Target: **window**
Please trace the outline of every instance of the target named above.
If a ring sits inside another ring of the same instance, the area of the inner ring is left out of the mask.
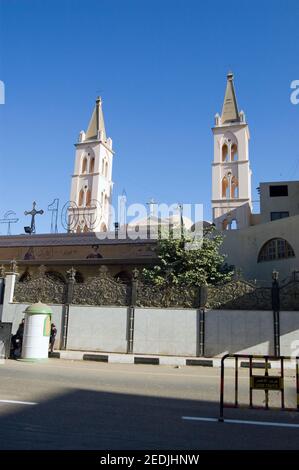
[[[225,143],[222,148],[222,162],[228,161],[228,147]]]
[[[288,196],[288,186],[286,185],[270,185],[269,188],[270,197],[283,197]]]
[[[86,193],[86,205],[88,208],[91,204],[91,192],[89,188]]]
[[[224,219],[222,223],[222,229],[224,230],[228,230],[229,228],[229,223],[227,219]]]
[[[87,157],[84,157],[82,164],[82,174],[86,173],[87,169]]]
[[[233,219],[230,224],[230,230],[237,230],[238,228],[236,219]]]
[[[92,173],[94,172],[95,160],[95,158],[93,157],[90,162],[90,171],[88,172]]]
[[[260,251],[258,258],[258,262],[290,258],[291,257],[295,257],[294,251],[290,244],[284,239],[280,238],[276,238],[269,241],[264,244]]]
[[[231,148],[231,161],[236,161],[238,160],[237,145],[235,144],[233,144]]]
[[[227,177],[224,177],[222,180],[222,198],[230,199],[229,198],[229,186]]]
[[[83,206],[84,196],[84,191],[85,190],[81,189],[79,195],[79,207],[82,207]]]
[[[231,221],[227,219],[224,219],[222,223],[222,230],[237,230],[238,228],[238,224],[236,219],[232,219]]]
[[[231,182],[231,198],[238,198],[238,181],[236,177],[234,176],[233,175]]]
[[[283,218],[289,217],[289,212],[287,211],[282,211],[280,212],[271,212],[270,217],[271,217],[271,221],[278,220],[282,218]]]

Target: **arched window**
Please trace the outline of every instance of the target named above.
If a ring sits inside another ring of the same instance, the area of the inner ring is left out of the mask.
[[[222,180],[222,198],[230,199],[229,198],[229,185],[227,177],[225,175]]]
[[[290,244],[284,239],[280,238],[276,238],[270,240],[264,244],[259,253],[258,258],[258,262],[283,259],[295,257],[294,251]]]
[[[105,223],[102,223],[100,229],[101,232],[107,232],[107,228]]]
[[[83,233],[84,231],[85,233],[89,231],[88,228],[89,227],[85,224],[83,229]]]
[[[234,143],[231,147],[231,161],[236,161],[238,160],[238,156],[237,145]]]
[[[103,158],[102,163],[102,168],[101,172],[104,176],[105,166],[105,161]]]
[[[224,219],[222,223],[222,230],[234,230],[238,229],[237,221],[236,219],[228,220],[229,219]]]
[[[83,188],[82,188],[79,193],[79,199],[78,203],[79,207],[82,207],[83,206],[84,198],[84,192]]]
[[[92,159],[91,157],[90,163],[90,167],[89,172],[92,173],[94,172],[95,160],[94,156]]]
[[[230,224],[230,230],[236,230],[238,228],[237,225],[237,220],[235,219],[233,219]]]
[[[82,174],[86,173],[87,169],[87,157],[84,157],[82,164]]]
[[[236,177],[234,175],[231,180],[231,198],[238,198],[238,181]]]
[[[106,162],[105,165],[105,176],[107,179],[108,175],[108,162]]]
[[[222,147],[222,162],[228,161],[228,148],[227,144],[224,144]]]
[[[224,219],[222,223],[222,230],[228,230],[229,226],[229,223],[227,219]]]
[[[91,191],[89,188],[86,193],[86,206],[89,207],[90,207],[91,201]]]
[[[81,229],[79,225],[78,224],[76,231],[76,233],[81,233]]]

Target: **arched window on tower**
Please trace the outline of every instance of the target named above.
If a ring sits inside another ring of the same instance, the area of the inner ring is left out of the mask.
[[[90,207],[91,203],[91,191],[89,188],[86,193],[86,206],[89,207]]]
[[[90,167],[89,171],[90,173],[94,173],[95,162],[95,158],[93,156],[90,161]]]
[[[292,247],[285,239],[279,238],[274,238],[265,243],[262,247],[259,253],[258,258],[258,262],[268,261],[275,260],[284,259],[294,257],[296,256]]]
[[[79,225],[78,224],[76,231],[76,233],[81,233],[81,229]]]
[[[106,162],[105,165],[105,176],[107,179],[108,175],[108,162]]]
[[[82,207],[83,206],[84,198],[84,192],[83,188],[82,188],[79,193],[79,199],[78,203],[79,207]]]
[[[222,198],[229,199],[229,185],[228,180],[226,176],[224,176],[222,180]]]
[[[224,144],[222,147],[222,162],[224,162],[228,161],[228,148],[227,144]]]
[[[105,167],[105,159],[103,159],[102,162],[102,167],[101,171],[102,175],[104,175]]]
[[[239,194],[238,193],[238,181],[236,177],[234,175],[231,180],[231,198],[234,198],[232,199],[238,198]]]
[[[87,169],[87,157],[84,157],[82,164],[82,174],[86,173]]]
[[[234,143],[231,147],[231,161],[237,161],[238,159],[238,154],[237,145]]]
[[[88,227],[85,223],[84,229],[83,227],[83,232],[85,232],[85,233],[89,231],[88,228]]]

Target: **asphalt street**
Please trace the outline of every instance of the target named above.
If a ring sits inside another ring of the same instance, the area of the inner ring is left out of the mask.
[[[218,368],[190,367],[177,368],[170,366],[130,365],[68,361],[51,359],[46,363],[28,363],[16,361],[7,361],[0,366],[0,449],[97,449],[102,450],[175,449],[179,450],[198,449],[299,449],[299,413],[295,411],[289,412],[240,409],[226,409],[225,416],[230,422],[219,423],[217,419],[219,414],[219,388],[220,372]],[[293,371],[287,371],[285,379],[286,399],[287,406],[295,406],[296,400],[295,378]],[[248,370],[240,370],[239,393],[241,403],[248,404]],[[226,400],[231,401],[234,395],[234,369],[226,369]],[[270,405],[279,405],[279,392],[271,392]],[[255,404],[264,404],[264,391],[255,393]]]

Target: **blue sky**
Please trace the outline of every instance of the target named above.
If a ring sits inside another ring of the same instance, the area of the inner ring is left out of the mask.
[[[70,182],[74,161],[74,147],[79,131],[87,127],[96,96],[102,94],[107,133],[112,137],[116,154],[113,167],[114,199],[125,188],[129,202],[147,202],[151,197],[160,202],[204,203],[205,219],[210,219],[211,177],[211,163],[213,155],[212,127],[214,114],[221,111],[228,69],[233,70],[239,107],[245,111],[251,133],[250,156],[253,173],[253,200],[257,199],[256,187],[260,181],[299,179],[299,107],[290,103],[290,82],[299,78],[299,1],[248,1],[138,0],[0,0],[0,79],[6,84],[6,105],[0,105],[0,217],[8,210],[14,210],[20,218],[18,226],[13,228],[14,233],[21,233],[23,226],[30,222],[23,215],[35,199],[43,210],[57,196],[62,203],[69,199]],[[47,232],[50,228],[50,215],[46,214],[37,221],[38,232]],[[0,232],[6,233],[3,225]]]

